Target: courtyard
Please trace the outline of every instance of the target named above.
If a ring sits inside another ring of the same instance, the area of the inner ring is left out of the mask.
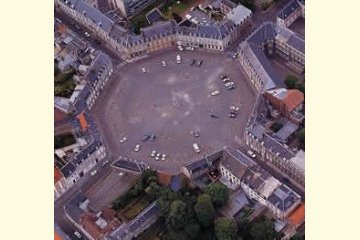
[[[111,154],[116,157],[121,156],[140,161],[144,161],[151,167],[161,171],[176,172],[186,163],[211,153],[225,146],[237,146],[242,142],[244,131],[255,101],[256,95],[241,70],[238,61],[223,53],[198,50],[192,51],[169,49],[152,54],[146,58],[116,69],[111,80],[102,93],[100,98],[93,110],[96,120],[107,147]],[[237,88],[230,90],[226,89],[221,79],[222,74],[228,76],[235,84]],[[230,105],[239,106],[239,111],[236,118],[229,118]],[[157,160],[149,156],[153,150],[161,154],[166,154],[165,160]],[[144,135],[156,134],[156,139],[143,141]],[[194,143],[198,144],[200,152],[196,153],[193,148]],[[181,63],[177,64],[176,57],[179,53],[181,57]],[[213,96],[209,93],[218,90],[221,94]],[[199,59],[203,61],[201,67],[196,64]],[[195,137],[191,132],[198,132],[199,136]],[[136,145],[140,145],[139,151],[135,151]],[[124,142],[119,141],[125,137],[128,139]],[[161,65],[164,60],[167,66]],[[193,59],[197,62],[192,65]],[[210,116],[214,114],[217,118]],[[145,74],[142,68],[146,69]]]

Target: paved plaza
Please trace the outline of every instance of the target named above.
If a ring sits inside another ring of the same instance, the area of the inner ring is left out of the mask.
[[[241,70],[238,62],[224,53],[207,52],[198,50],[192,51],[180,51],[173,49],[156,53],[146,58],[127,65],[118,69],[102,94],[93,111],[107,146],[113,156],[122,156],[146,162],[149,166],[164,171],[177,171],[187,162],[213,152],[225,146],[236,146],[242,141],[244,130],[255,101],[255,94]],[[221,75],[226,75],[236,84],[236,88],[230,91],[225,88],[221,80]],[[167,156],[165,161],[155,161],[150,155],[152,149]],[[241,106],[237,118],[229,118],[230,105]],[[156,140],[143,142],[144,134],[156,134]],[[196,154],[192,146],[195,141],[199,145],[201,152]],[[202,66],[191,65],[192,60],[203,60]],[[211,97],[210,92],[219,90],[221,94]],[[176,58],[177,53],[181,56],[182,62],[178,65]],[[199,131],[200,137],[194,137],[190,132]],[[140,150],[136,153],[133,148],[140,143]],[[128,137],[127,142],[121,144],[120,140],[124,137]],[[214,118],[209,115],[214,113],[219,118]],[[142,68],[147,68],[147,73],[142,72]],[[166,62],[166,67],[162,66],[162,61]]]

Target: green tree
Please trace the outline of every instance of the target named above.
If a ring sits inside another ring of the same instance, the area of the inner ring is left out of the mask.
[[[235,240],[239,238],[236,236],[238,228],[237,227],[236,223],[233,219],[227,218],[220,218],[215,221],[215,233],[216,237],[220,240]]]
[[[305,93],[305,85],[303,83],[297,82],[295,86],[295,88],[302,92],[303,93]]]
[[[202,226],[206,227],[210,226],[213,221],[214,217],[214,208],[212,203],[211,198],[208,194],[203,194],[199,196],[195,205],[194,208],[196,215],[197,218],[202,225]]]
[[[170,210],[166,220],[166,224],[168,228],[169,229],[173,230],[178,231],[184,228],[186,224],[187,216],[186,217],[186,212],[187,204],[180,200],[176,200],[170,204]]]
[[[297,83],[298,79],[297,80],[296,76],[292,75],[288,75],[285,79],[285,83],[287,87],[287,88],[292,89],[294,89]]]
[[[194,219],[191,219],[185,226],[185,227],[184,231],[188,238],[191,239],[196,239],[200,231],[201,227]]]
[[[261,218],[260,220],[254,223],[253,224],[250,230],[250,234],[253,239],[254,240],[269,240],[280,239],[280,237],[279,233],[276,232],[273,226],[273,221],[267,218]]]
[[[219,182],[215,182],[205,187],[204,191],[211,197],[212,201],[215,206],[222,206],[228,201],[229,195],[229,189],[223,184]]]
[[[297,137],[300,143],[302,148],[305,148],[305,129],[301,129],[297,134]]]

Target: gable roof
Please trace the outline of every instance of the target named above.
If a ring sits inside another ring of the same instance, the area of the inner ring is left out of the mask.
[[[306,204],[302,203],[289,215],[288,219],[291,225],[297,226],[303,223],[305,219],[305,205]]]
[[[55,184],[63,178],[63,175],[60,170],[56,167],[54,167],[54,184]]]
[[[229,171],[239,179],[243,179],[242,178],[248,168],[257,164],[245,155],[245,154],[238,150],[235,151],[230,153],[229,151],[225,150],[223,152],[223,158],[221,162],[221,165],[228,169]]]
[[[282,19],[285,19],[299,8],[300,8],[300,7],[299,3],[295,0],[290,2],[279,12],[278,17]]]
[[[288,90],[286,95],[282,100],[289,112],[293,111],[294,109],[304,102],[304,94],[300,91],[296,89],[291,89],[289,90]]]

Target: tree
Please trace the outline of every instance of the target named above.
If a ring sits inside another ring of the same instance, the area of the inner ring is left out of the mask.
[[[273,221],[267,218],[261,218],[261,219],[253,224],[250,230],[250,234],[253,239],[254,240],[269,240],[280,239],[280,237],[279,233],[276,232],[273,226]]]
[[[207,194],[203,194],[199,196],[195,205],[194,208],[196,215],[197,218],[202,225],[202,226],[207,227],[209,227],[213,221],[214,215],[214,209],[213,205],[211,201],[211,197]]]
[[[287,88],[292,89],[294,89],[297,83],[298,79],[293,75],[288,75],[285,79],[285,83],[287,87]]]
[[[303,83],[297,82],[295,86],[295,88],[302,92],[303,93],[305,93],[305,85]]]
[[[188,238],[191,239],[196,239],[196,238],[199,233],[201,228],[199,224],[193,219],[192,218],[185,226],[185,227],[184,231]]]
[[[303,149],[304,147],[305,149],[305,129],[301,129],[297,134],[297,137]]]
[[[233,219],[227,218],[220,218],[215,221],[215,233],[216,237],[220,240],[236,240],[237,238],[236,234],[238,229],[236,223]]]
[[[228,201],[229,195],[229,191],[227,187],[221,183],[219,182],[215,182],[205,187],[204,192],[211,196],[212,201],[215,206],[222,206]]]
[[[166,224],[168,228],[169,229],[177,231],[183,229],[185,226],[187,218],[186,213],[186,203],[180,200],[174,200],[176,201],[172,202],[170,206],[170,210],[166,220]]]

